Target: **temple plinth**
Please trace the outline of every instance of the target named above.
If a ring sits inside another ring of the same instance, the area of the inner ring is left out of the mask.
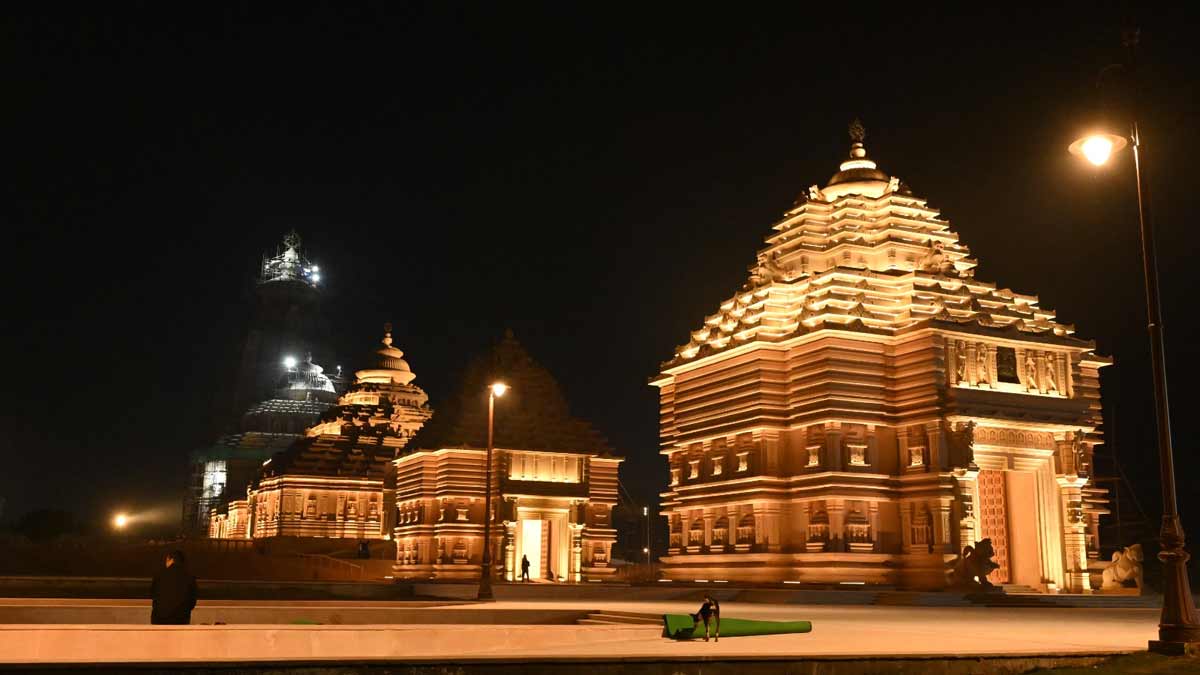
[[[810,186],[772,227],[742,288],[716,306],[651,383],[661,391],[661,451],[670,464],[670,485],[661,497],[670,532],[669,555],[662,560],[667,578],[807,583],[882,584],[931,589],[946,587],[949,570],[965,547],[994,549],[992,583],[1027,586],[1046,591],[1087,592],[1098,585],[1098,517],[1105,512],[1105,493],[1091,482],[1092,447],[1100,442],[1099,369],[1111,362],[1030,296],[974,278],[976,259],[938,212],[868,157],[861,126],[853,130],[850,155],[826,184]]]

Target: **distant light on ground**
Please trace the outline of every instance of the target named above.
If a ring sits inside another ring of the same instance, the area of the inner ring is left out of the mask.
[[[114,516],[113,520],[113,524],[116,529],[124,529],[127,525],[129,521],[127,514],[123,513],[119,513]]]

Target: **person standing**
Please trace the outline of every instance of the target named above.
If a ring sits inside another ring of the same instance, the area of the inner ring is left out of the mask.
[[[704,601],[697,614],[693,614],[694,621],[698,623],[703,620],[705,631],[705,641],[709,641],[710,627],[710,621],[715,620],[714,641],[719,641],[720,613],[720,607],[718,602],[707,593],[704,597]]]
[[[170,553],[165,557],[164,566],[153,578],[151,591],[152,601],[151,623],[158,625],[190,625],[190,615],[196,604],[197,598],[197,587],[195,578],[188,569],[183,551],[177,550]]]
[[[528,556],[523,554],[521,562],[521,580],[525,582],[529,581],[530,562],[527,557]]]

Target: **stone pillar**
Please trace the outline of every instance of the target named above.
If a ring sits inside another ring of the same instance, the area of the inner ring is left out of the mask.
[[[997,357],[997,347],[993,345],[986,346],[987,352],[988,381],[993,389],[998,378]]]
[[[968,383],[974,386],[978,385],[980,379],[976,369],[978,364],[976,350],[977,348],[975,342],[968,342],[966,346],[966,376]]]
[[[913,502],[904,502],[900,504],[902,552],[907,554],[913,552],[912,531],[913,510],[914,506]]]
[[[515,536],[517,521],[504,521],[504,573],[503,578],[509,581],[516,581]]]
[[[945,368],[948,385],[951,387],[957,386],[958,382],[957,375],[957,366],[958,362],[957,357],[956,342],[951,338],[947,337],[945,340]]]
[[[977,489],[978,469],[967,469],[956,469],[953,473],[958,490],[957,497],[960,509],[957,531],[957,543],[950,548],[953,553],[960,553],[965,546],[974,546],[976,542],[976,533],[978,529],[978,522],[975,507]]]
[[[825,457],[822,462],[822,466],[828,470],[837,471],[845,471],[846,460],[842,442],[844,431],[839,422],[830,422],[825,425]]]
[[[703,539],[703,545],[706,549],[710,549],[712,544],[712,536],[713,524],[715,520],[715,515],[711,509],[705,509],[703,515],[704,530]]]
[[[827,514],[829,519],[830,541],[830,546],[828,550],[841,552],[846,550],[845,531],[845,501],[841,499],[828,499],[825,504]]]
[[[776,553],[782,551],[782,539],[779,526],[780,520],[780,505],[775,503],[770,503],[765,506],[764,512],[766,520],[764,537],[767,547],[768,552]]]
[[[1082,487],[1087,484],[1087,479],[1069,475],[1056,477],[1064,509],[1063,513],[1065,578],[1067,592],[1076,593],[1088,593],[1092,591],[1087,559],[1087,523],[1084,513],[1082,498]]]
[[[880,468],[881,463],[879,455],[879,441],[876,426],[872,425],[867,425],[865,439],[867,446],[865,453],[866,464],[871,467],[874,471],[878,472]]]
[[[948,465],[946,456],[947,452],[945,445],[945,436],[943,431],[941,422],[930,422],[925,424],[927,440],[928,460],[928,470],[946,469]]]
[[[953,499],[942,497],[930,503],[934,546],[933,550],[939,550],[945,553],[956,553],[954,538],[961,535],[961,523],[957,529],[952,522],[953,508]]]
[[[583,542],[582,537],[583,525],[574,523],[568,524],[571,538],[570,568],[569,579],[577,583],[582,581],[582,554]]]
[[[872,552],[879,552],[881,549],[881,540],[879,526],[879,503],[876,501],[869,501],[867,505],[868,514],[867,514],[871,540],[873,545]]]

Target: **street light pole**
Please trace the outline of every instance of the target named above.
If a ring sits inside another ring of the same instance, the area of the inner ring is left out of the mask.
[[[1150,210],[1150,197],[1148,183],[1142,164],[1142,146],[1136,111],[1138,92],[1134,92],[1130,125],[1130,137],[1137,187],[1138,209],[1152,366],[1163,505],[1159,559],[1164,565],[1164,598],[1159,627],[1159,640],[1151,642],[1150,648],[1159,651],[1181,651],[1183,644],[1200,642],[1200,624],[1190,587],[1187,571],[1188,554],[1184,548],[1185,534],[1178,511],[1169,406],[1156,248]],[[1139,83],[1136,59],[1138,34],[1136,30],[1126,32],[1124,37],[1135,85]]]
[[[1170,420],[1157,259],[1151,214],[1148,180],[1143,169],[1143,149],[1138,122],[1139,93],[1135,89],[1130,97],[1129,141],[1133,156],[1150,346],[1162,494],[1162,517],[1159,559],[1163,564],[1164,590],[1158,640],[1150,642],[1149,649],[1163,653],[1178,654],[1195,649],[1200,643],[1200,623],[1191,592],[1187,571],[1188,554],[1184,548],[1185,535],[1178,511]],[[1090,137],[1093,149],[1100,148],[1100,153],[1088,153],[1088,137],[1072,144],[1072,150],[1098,165],[1106,163],[1111,150],[1119,150],[1126,140],[1106,134],[1097,134]],[[1127,30],[1123,36],[1123,45],[1128,51],[1127,68],[1135,88],[1139,83],[1136,54],[1138,30]]]
[[[489,386],[488,407],[487,445],[486,452],[484,517],[481,579],[478,594],[478,600],[494,600],[491,583],[492,567],[490,539],[492,479],[492,460],[494,445],[494,413],[495,399],[507,392],[507,386],[501,383],[494,383]]]
[[[1178,511],[1169,408],[1156,250],[1149,210],[1149,192],[1146,177],[1142,168],[1142,149],[1138,125],[1135,118],[1131,123],[1131,142],[1137,186],[1138,208],[1152,365],[1163,504],[1159,559],[1164,565],[1164,598],[1159,627],[1159,641],[1151,641],[1151,648],[1157,651],[1179,651],[1175,645],[1200,642],[1200,622],[1191,593],[1187,570],[1189,555],[1184,548],[1185,534]]]

